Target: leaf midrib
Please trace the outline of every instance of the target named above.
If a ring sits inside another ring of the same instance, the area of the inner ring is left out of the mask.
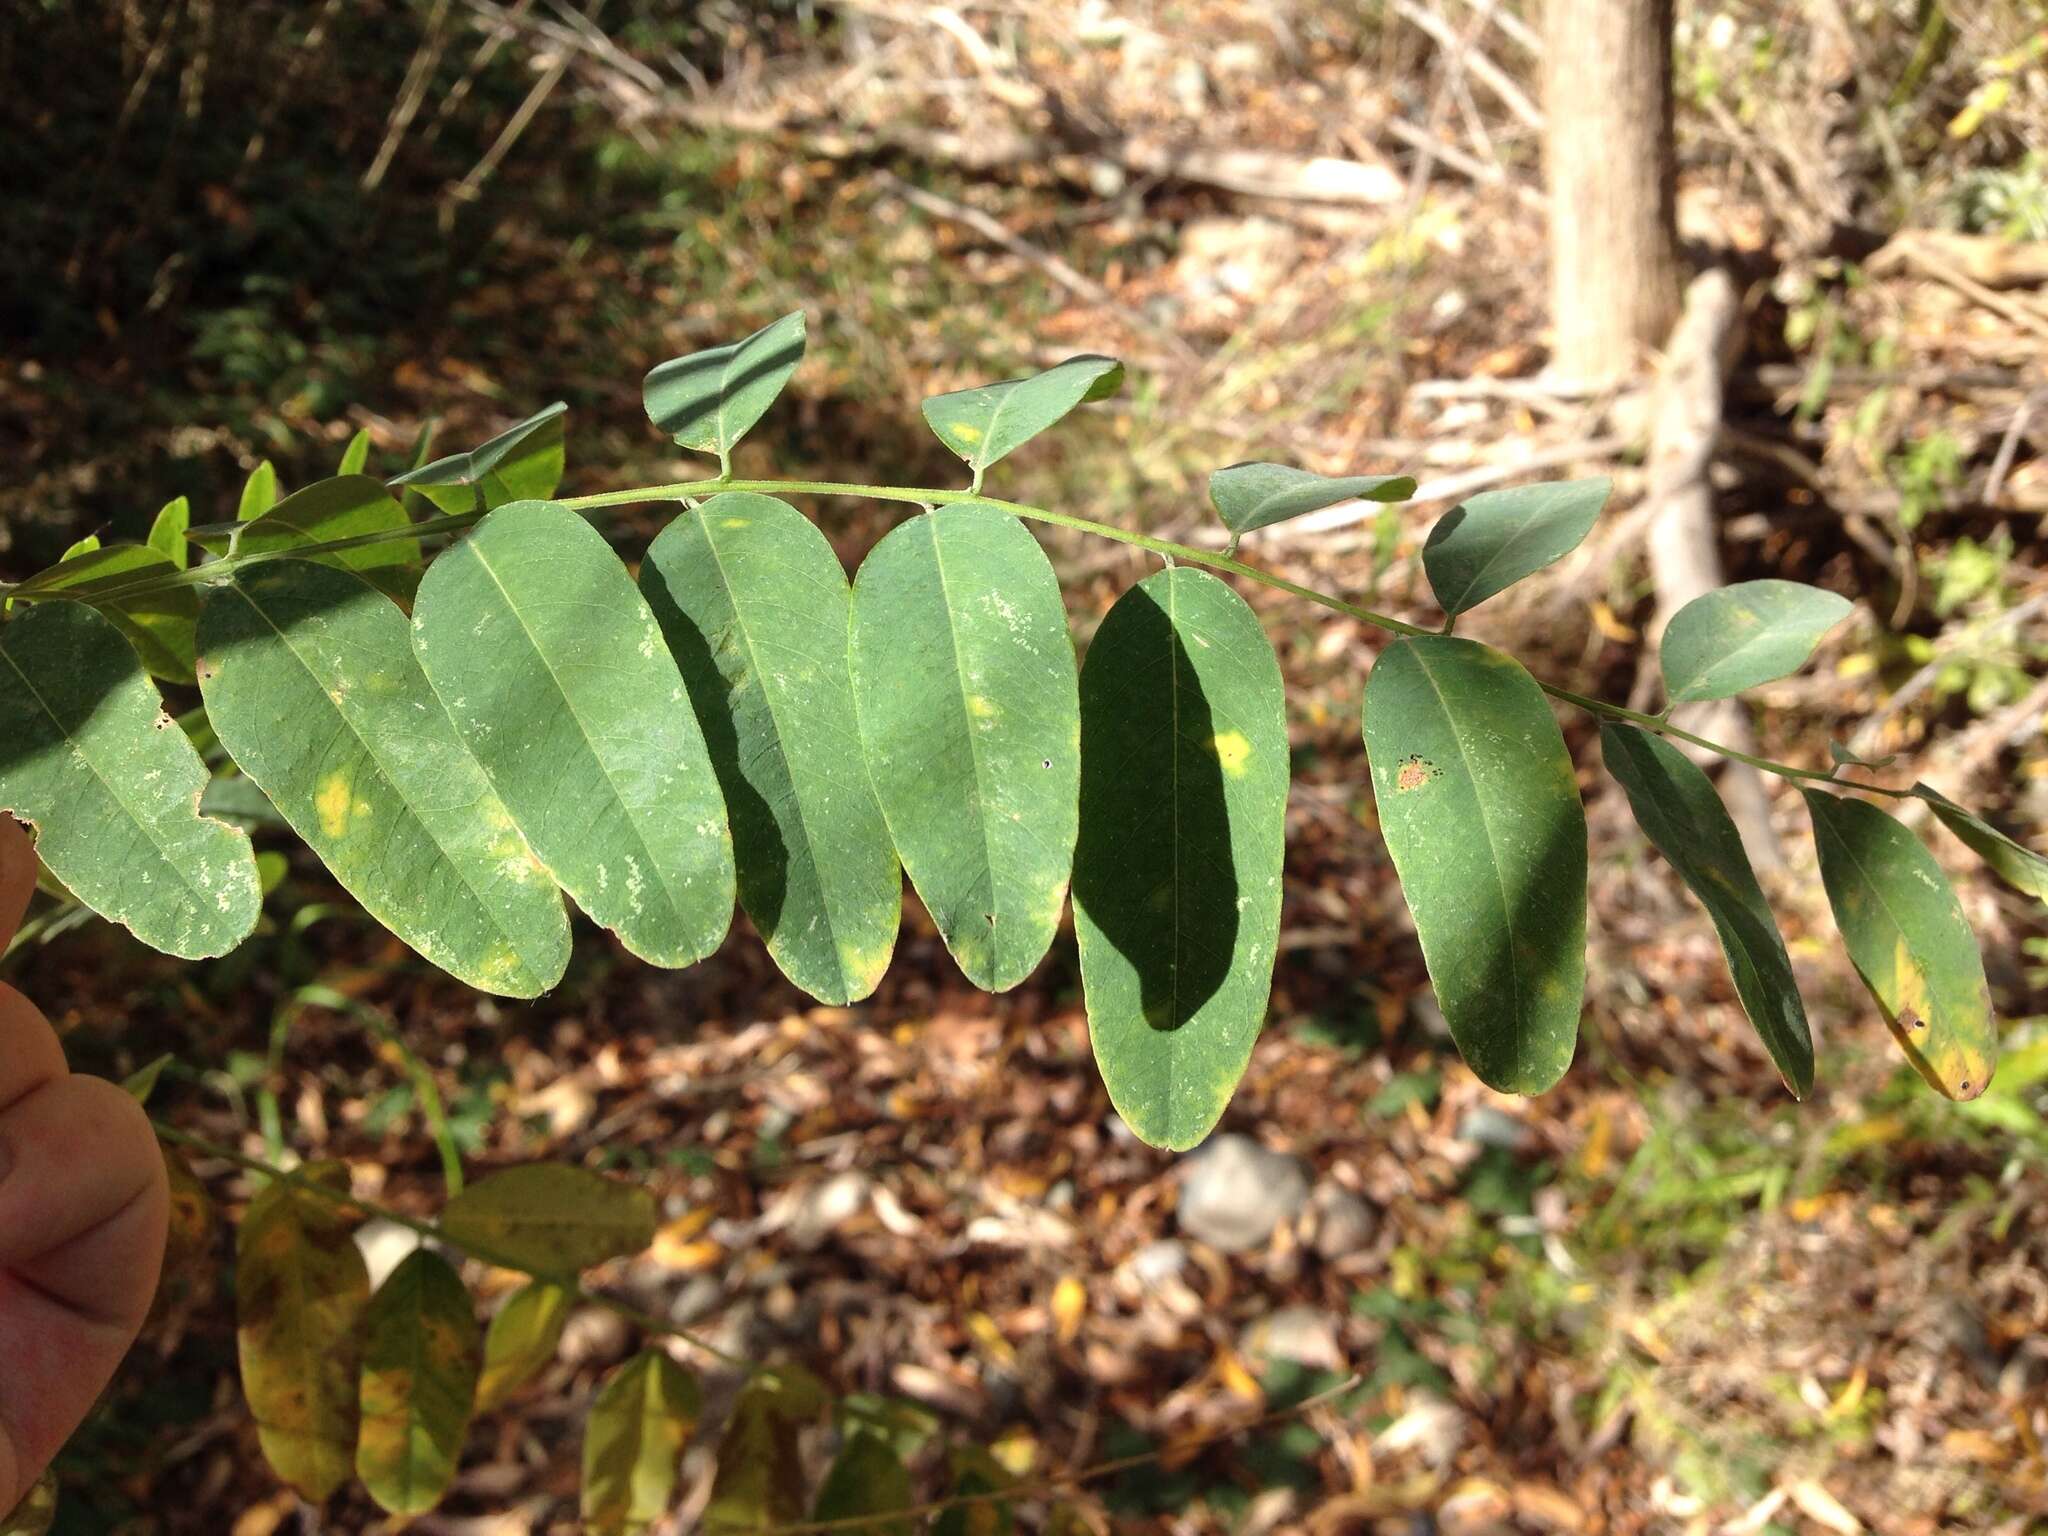
[[[987,818],[982,814],[986,795],[985,770],[973,717],[966,703],[966,681],[962,666],[959,639],[936,519],[932,513],[923,517],[930,543],[953,664],[955,691],[975,777],[975,797],[968,809],[981,833],[990,906],[989,969],[991,983],[1000,978],[1003,930],[1001,924],[1002,909],[996,876],[996,861]]]

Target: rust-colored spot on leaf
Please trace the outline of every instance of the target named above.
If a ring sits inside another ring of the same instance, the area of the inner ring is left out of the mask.
[[[1419,755],[1409,757],[1400,764],[1396,776],[1396,789],[1402,793],[1421,789],[1441,774],[1441,770],[1433,763]]]

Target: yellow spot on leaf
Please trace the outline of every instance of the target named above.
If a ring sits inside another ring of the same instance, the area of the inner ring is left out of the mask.
[[[983,435],[981,429],[969,423],[961,422],[953,424],[951,430],[954,436],[963,443],[972,444],[979,442]]]
[[[1243,777],[1251,755],[1251,745],[1245,736],[1235,731],[1225,731],[1212,737],[1210,745],[1225,772],[1232,777]]]
[[[979,695],[967,695],[965,701],[968,712],[977,719],[992,719],[998,712],[997,707],[988,699]]]
[[[350,783],[342,773],[334,772],[321,781],[315,797],[315,805],[323,834],[335,839],[344,836],[349,825],[352,812],[362,803],[352,800]]]

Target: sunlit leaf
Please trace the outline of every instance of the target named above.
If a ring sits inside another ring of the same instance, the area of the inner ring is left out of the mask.
[[[1822,589],[1784,580],[1768,579],[1741,583],[1709,592],[1682,607],[1672,618],[1661,641],[1660,655],[1667,695],[1673,703],[1724,698],[1788,675],[1804,665],[1825,633],[1847,616],[1853,606],[1848,599]]]
[[[616,553],[584,519],[554,503],[520,502],[500,508],[432,564],[420,584],[412,622],[412,647],[443,708],[543,866],[587,913],[642,958],[667,967],[688,966],[715,950],[732,924],[734,854],[723,801],[701,730],[655,618]]]
[[[59,558],[59,565],[75,561],[83,556],[99,551],[102,547],[100,537],[96,533],[87,535],[75,541],[65,549]]]
[[[1389,504],[1405,500],[1414,493],[1416,482],[1409,476],[1359,476],[1327,477],[1284,465],[1248,461],[1212,471],[1208,483],[1210,499],[1224,526],[1237,536],[1356,498]]]
[[[1952,1099],[1972,1099],[1984,1091],[1995,1069],[1999,1039],[1978,946],[1951,886],[1932,855],[1905,827],[1870,803],[1806,789],[1825,888],[1848,954],[1909,1061],[1929,1084]]]
[[[147,1105],[164,1070],[174,1059],[168,1052],[158,1056],[123,1080],[122,1087],[140,1104]]]
[[[479,1333],[468,1293],[448,1261],[424,1246],[407,1255],[371,1298],[365,1317],[357,1472],[379,1506],[395,1514],[417,1514],[437,1505],[453,1477],[473,1407],[479,1372]]]
[[[886,970],[900,920],[902,875],[861,754],[847,650],[851,606],[845,574],[824,534],[795,508],[764,495],[725,493],[670,524],[654,542],[641,568],[639,580],[679,667],[704,732],[730,817],[741,901],[785,976],[828,1004],[847,1004],[872,993]]]
[[[147,539],[148,546],[162,554],[178,569],[187,569],[190,559],[190,550],[186,537],[191,521],[189,498],[179,496],[163,506],[154,518]]]
[[[412,520],[382,482],[368,476],[352,475],[321,481],[283,499],[261,517],[245,524],[210,526],[192,531],[192,540],[217,555],[232,551],[243,554],[296,550],[310,544],[383,535],[393,536],[347,549],[305,556],[318,563],[353,571],[394,596],[409,596],[422,554],[418,540],[398,531],[409,529]]]
[[[1810,1032],[1786,948],[1736,829],[1710,778],[1681,752],[1657,736],[1630,724],[1605,724],[1601,733],[1605,764],[1624,789],[1639,825],[1707,910],[1713,921],[1741,1003],[1793,1095],[1802,1098],[1811,1090],[1814,1062]]]
[[[1841,742],[1830,739],[1829,746],[1830,759],[1837,767],[1852,766],[1868,769],[1882,769],[1896,760],[1897,754],[1889,754],[1881,758],[1871,759],[1860,756]]]
[[[564,1286],[534,1281],[512,1294],[493,1317],[486,1333],[482,1371],[476,1394],[477,1412],[493,1409],[547,1366],[555,1357],[572,1302],[572,1295]]]
[[[1558,560],[1580,544],[1592,528],[1611,491],[1611,480],[1603,478],[1544,483],[1486,492],[1472,496],[1440,517],[1425,542],[1423,561],[1433,591],[1446,614],[1457,615]]]
[[[634,1536],[662,1517],[673,1496],[681,1453],[701,1410],[701,1393],[695,1378],[658,1350],[647,1350],[617,1370],[599,1391],[589,1413],[583,1445],[581,1511],[588,1536]]]
[[[1022,982],[1047,951],[1061,918],[1077,828],[1079,763],[1077,673],[1057,578],[1037,541],[1015,516],[981,502],[964,502],[912,518],[883,537],[860,568],[853,590],[851,652],[854,693],[867,767],[898,854],[958,965],[975,986],[998,992]]]
[[[1544,696],[1522,665],[1491,647],[1451,636],[1399,638],[1384,650],[1367,680],[1363,730],[1380,823],[1417,930],[1439,1005],[1462,1054],[1483,1082],[1503,1092],[1540,1093],[1561,1078],[1574,1054],[1584,986],[1587,891],[1586,826],[1571,762]]]
[[[723,466],[728,463],[731,450],[758,421],[782,391],[804,354],[806,339],[805,315],[795,310],[736,343],[712,348],[657,365],[646,377],[643,387],[644,406],[650,419],[681,446],[718,455]]]
[[[921,407],[926,420],[938,437],[973,470],[975,490],[979,490],[984,470],[1056,423],[1079,405],[1112,397],[1121,389],[1125,370],[1120,362],[1104,356],[1078,355],[1038,374],[927,398]]]
[[[341,1486],[352,1474],[359,1419],[358,1370],[369,1287],[364,1260],[351,1235],[357,1218],[345,1207],[299,1187],[304,1180],[346,1195],[349,1180],[345,1164],[331,1162],[305,1165],[291,1181],[277,1180],[256,1194],[237,1229],[236,1308],[243,1389],[265,1458],[283,1481],[317,1505]]]
[[[646,1189],[569,1165],[536,1163],[503,1170],[470,1185],[450,1201],[439,1224],[449,1240],[490,1261],[540,1274],[567,1276],[611,1258],[639,1253],[652,1242],[656,1224],[655,1200]]]
[[[36,827],[39,858],[79,901],[161,951],[188,959],[222,955],[253,931],[261,894],[248,835],[196,812],[207,771],[187,737],[171,723],[128,642],[110,622],[82,603],[52,602],[34,605],[0,630],[0,807]]]
[[[368,428],[360,428],[351,438],[337,467],[336,475],[345,477],[362,474],[366,466],[371,442],[371,435]]]
[[[2048,858],[2031,850],[1981,817],[1924,784],[1916,784],[1911,792],[1926,802],[1940,821],[1999,876],[2017,890],[2048,903]]]
[[[825,1400],[812,1379],[801,1373],[756,1376],[741,1393],[719,1446],[717,1467],[702,1527],[707,1536],[757,1536],[803,1518],[803,1472],[798,1443],[799,1430],[822,1410]]]
[[[553,495],[560,482],[564,464],[564,421],[567,405],[558,401],[474,449],[421,464],[388,483],[423,495],[444,513],[484,511],[515,501],[545,499]]]
[[[272,462],[266,459],[260,462],[246,480],[238,504],[237,520],[244,522],[252,521],[270,510],[279,501],[280,489],[277,475]]]
[[[1150,1144],[1179,1149],[1196,1145],[1216,1123],[1244,1071],[1265,1015],[1278,935],[1289,762],[1281,671],[1255,614],[1227,585],[1203,571],[1175,566],[1125,592],[1098,629],[1082,677],[1081,824],[1075,871],[1075,925],[1093,1051],[1112,1102],[1131,1130]]]
[[[19,604],[41,601],[85,602],[95,606],[122,631],[149,673],[169,682],[190,684],[194,675],[194,631],[199,604],[197,593],[186,584],[139,590],[154,579],[176,576],[177,566],[154,546],[122,543],[93,549],[73,556],[22,583],[10,596]]]
[[[431,962],[479,989],[515,996],[536,996],[559,980],[568,960],[568,927],[559,894],[452,727],[415,660],[405,617],[396,605],[354,574],[289,558],[256,565],[210,591],[201,610],[199,679],[210,719],[228,753],[365,909]]]
[[[883,1437],[866,1431],[856,1431],[847,1439],[825,1475],[811,1516],[816,1521],[841,1520],[883,1516],[912,1507],[914,1496],[910,1476],[900,1456]],[[879,1536],[911,1536],[913,1521],[874,1519],[862,1528]]]

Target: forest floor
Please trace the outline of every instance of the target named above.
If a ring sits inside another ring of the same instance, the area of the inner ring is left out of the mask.
[[[799,1360],[840,1390],[918,1403],[1027,1480],[1156,1449],[1158,1456],[1059,1501],[1097,1531],[1921,1532],[2048,1530],[2048,934],[2040,910],[1938,849],[1983,937],[2005,1059],[1991,1092],[1968,1106],[1925,1092],[1839,951],[1794,795],[1773,802],[1784,867],[1768,876],[1809,1006],[1821,1083],[1794,1103],[1743,1020],[1705,918],[1629,821],[1584,719],[1566,719],[1590,804],[1591,987],[1576,1066],[1535,1101],[1488,1092],[1457,1060],[1376,831],[1357,719],[1376,635],[1259,588],[1287,684],[1294,753],[1282,949],[1271,1015],[1222,1129],[1295,1161],[1305,1177],[1267,1236],[1240,1253],[1213,1246],[1184,1207],[1188,1162],[1124,1132],[1091,1065],[1070,931],[1023,986],[990,999],[967,988],[914,899],[880,991],[852,1009],[818,1008],[782,981],[742,919],[710,962],[670,975],[581,928],[567,981],[533,1005],[482,999],[424,966],[356,911],[302,849],[255,940],[221,961],[181,967],[79,927],[15,952],[7,976],[68,1029],[81,1067],[119,1073],[171,1052],[155,1106],[176,1125],[259,1155],[344,1157],[359,1195],[425,1214],[441,1200],[440,1170],[400,1040],[433,1075],[472,1173],[543,1156],[626,1172],[654,1188],[666,1223],[652,1252],[599,1277],[609,1291],[747,1357]],[[1636,557],[1644,478],[1612,401],[1555,392],[1542,379],[1544,263],[1533,53],[1512,13],[1396,3],[773,7],[668,47],[653,21],[616,34],[519,29],[477,76],[487,148],[514,106],[563,60],[531,128],[488,168],[451,154],[467,108],[399,134],[389,183],[365,193],[355,178],[389,130],[382,98],[292,195],[373,208],[385,270],[220,286],[217,270],[267,271],[264,242],[291,239],[261,172],[199,174],[155,238],[200,240],[167,309],[120,287],[151,231],[91,226],[105,301],[0,375],[0,426],[13,448],[10,577],[94,527],[135,537],[160,501],[195,495],[195,522],[231,515],[234,487],[265,456],[292,486],[324,473],[358,426],[373,432],[375,470],[401,468],[422,422],[467,443],[559,395],[571,402],[569,487],[587,491],[677,477],[640,413],[638,377],[660,359],[732,338],[793,307],[811,316],[811,353],[740,472],[952,485],[959,469],[917,420],[922,396],[1091,350],[1132,365],[1126,398],[1091,409],[1001,467],[1001,495],[1200,539],[1207,469],[1243,458],[1416,475],[1414,506],[1311,535],[1279,529],[1245,551],[1296,580],[1391,612],[1427,612],[1417,556],[1430,516],[1466,491],[1518,477],[1610,473],[1617,493],[1583,554],[1474,617],[1537,671],[1585,691],[1627,698],[1655,598]],[[1853,8],[1865,25],[1845,64],[1829,28],[1779,7],[1684,6],[1681,213],[1688,239],[1747,283],[1743,352],[1716,479],[1728,575],[1810,580],[1864,599],[1806,676],[1760,691],[1756,729],[1775,756],[1824,767],[1827,737],[1898,756],[1885,783],[1919,776],[2039,837],[2048,820],[2048,317],[2038,286],[1960,273],[1990,246],[1915,243],[1901,229],[1982,235],[2000,250],[2048,233],[2048,108],[2023,77],[1988,124],[1953,129],[2025,29],[1953,22],[1935,66],[1919,65],[1909,6]],[[60,1530],[207,1534],[390,1530],[359,1492],[320,1524],[264,1470],[235,1378],[229,1231],[181,1275],[105,1407],[66,1454]],[[446,1507],[411,1527],[452,1536],[573,1531],[579,1423],[604,1369],[634,1346],[614,1314],[572,1320],[561,1359],[473,1432]],[[1048,537],[1082,642],[1148,558],[1054,533]],[[1283,158],[1257,162],[1268,192],[1319,158],[1349,166],[1346,197],[1254,196],[1244,169],[1162,151],[1189,143]],[[892,515],[849,501],[814,508],[851,569]],[[446,45],[433,101],[449,95],[494,13]],[[673,1530],[692,1529],[713,1470],[696,1445]],[[1912,69],[1911,103],[1866,113],[1852,104]],[[635,559],[657,525],[629,512],[612,526]],[[216,1202],[233,1208],[247,1182],[199,1162]],[[317,58],[301,89],[355,89]]]

